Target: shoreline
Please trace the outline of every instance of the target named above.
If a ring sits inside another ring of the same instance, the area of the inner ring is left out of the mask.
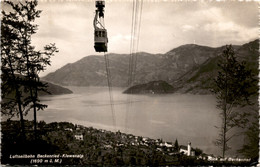
[[[130,134],[122,133],[119,131],[116,132],[73,124],[68,122],[53,122],[48,124],[43,121],[38,122],[37,141],[33,139],[33,121],[25,121],[26,133],[26,140],[22,143],[19,126],[20,121],[6,121],[1,123],[2,125],[2,148],[3,162],[10,164],[14,163],[21,164],[35,163],[38,164],[43,163],[48,164],[54,155],[61,155],[56,158],[57,163],[66,164],[70,165],[79,163],[87,165],[99,164],[100,165],[181,165],[195,165],[232,163],[229,161],[222,161],[218,158],[209,161],[208,155],[198,148],[190,148],[194,151],[192,156],[185,155],[187,154],[180,150],[186,146],[180,145],[176,146],[175,144],[158,139],[152,139],[147,137],[137,136]],[[10,155],[17,155],[18,157],[25,148],[31,151],[25,151],[25,155],[34,154],[39,154],[41,158],[37,160],[28,158],[10,158]],[[246,161],[238,163],[247,164],[250,162]],[[40,147],[39,143],[43,143],[44,145]]]

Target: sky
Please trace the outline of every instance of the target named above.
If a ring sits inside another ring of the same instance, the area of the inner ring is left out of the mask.
[[[143,0],[142,15],[140,22],[140,30],[138,51],[142,51],[152,53],[165,53],[181,45],[194,43],[200,45],[215,47],[222,46],[228,44],[243,44],[258,38],[258,2],[224,1],[226,2],[208,1],[198,1],[150,0]],[[60,51],[51,59],[52,65],[48,67],[46,71],[40,74],[42,76],[54,71],[68,63],[76,62],[86,56],[93,55],[103,55],[103,53],[97,53],[94,49],[94,34],[93,21],[95,13],[95,0],[40,0],[37,9],[42,10],[41,17],[37,19],[35,23],[39,25],[38,33],[32,36],[33,43],[40,51],[44,45],[54,42]],[[132,6],[133,4],[131,0],[106,0],[105,13],[105,24],[108,34],[109,43],[108,44],[108,53],[124,53],[129,54],[130,50],[132,15]]]

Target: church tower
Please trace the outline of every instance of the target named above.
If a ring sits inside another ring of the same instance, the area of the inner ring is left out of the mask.
[[[188,151],[187,155],[190,156],[191,156],[191,142],[188,142],[188,144],[187,151]]]

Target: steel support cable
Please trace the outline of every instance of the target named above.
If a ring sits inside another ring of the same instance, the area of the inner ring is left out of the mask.
[[[112,119],[115,132],[116,130],[116,118],[114,106],[114,102],[112,88],[111,77],[110,70],[110,66],[108,57],[105,53],[104,51],[105,62],[107,77],[108,87],[109,91],[110,103],[112,115]]]
[[[134,71],[135,64],[134,64],[135,62],[137,49],[136,51],[136,41],[138,37],[136,34],[137,34],[138,18],[139,5],[139,1],[137,0],[135,1],[134,16],[133,25],[132,30],[133,28],[132,40],[131,55],[130,53],[131,61],[129,63],[131,64],[130,75],[130,81],[131,81],[129,85],[129,87],[130,85],[131,87],[134,82],[133,78],[134,74],[135,69]]]
[[[140,34],[141,24],[142,12],[143,0],[139,0],[141,1],[140,7],[141,5],[139,13],[139,16],[138,23],[139,21],[138,25],[137,36],[136,34],[137,38],[136,40],[137,40],[136,48],[134,49],[136,49],[135,53],[135,57],[133,65],[134,65],[133,70],[133,74],[132,79],[134,82],[136,74],[137,62],[137,55],[139,44]]]
[[[141,6],[140,8],[139,0],[134,0],[133,2],[132,21],[131,34],[130,53],[129,64],[128,83],[128,87],[131,87],[134,82],[135,78],[136,68],[137,58],[137,54],[139,42],[139,38],[141,22],[142,9],[143,1],[141,0]],[[125,120],[125,130],[127,133],[128,117],[128,113],[130,109],[129,109],[132,105],[132,100],[131,96],[128,95],[127,98],[127,104]],[[132,94],[131,92],[130,94]]]
[[[132,81],[132,67],[133,69],[132,64],[133,60],[131,59],[133,59],[132,55],[134,42],[133,39],[134,41],[134,31],[135,17],[136,11],[135,13],[136,8],[135,7],[137,2],[136,1],[138,0],[133,0],[132,11],[132,18],[131,29],[131,33],[130,50],[129,60],[128,75],[128,83],[127,87],[131,87]],[[130,97],[131,96],[127,95],[127,103],[126,107],[125,124],[125,132],[127,132],[128,118],[128,114],[130,109],[129,108]]]
[[[134,75],[135,69],[134,69],[136,65],[135,66],[135,62],[137,55],[137,48],[136,50],[137,46],[136,43],[138,36],[137,32],[138,33],[137,29],[138,25],[138,21],[139,7],[139,0],[137,0],[135,11],[135,17],[134,32],[134,38],[133,42],[134,40],[132,55],[132,63],[131,61],[132,65],[131,81],[132,79],[131,87],[134,82]]]
[[[138,18],[139,5],[139,1],[137,0],[135,0],[133,5],[134,9],[133,12],[132,29],[133,30],[131,36],[132,37],[131,40],[132,44],[131,45],[130,55],[131,61],[129,63],[131,68],[130,69],[130,82],[128,86],[132,86],[133,82],[134,82],[133,78],[134,74],[135,61],[136,57],[136,41],[138,36],[135,34],[137,34]]]
[[[134,33],[135,30],[134,29],[135,20],[134,22],[135,18],[135,6],[136,0],[133,0],[132,15],[132,19],[131,30],[131,34],[130,49],[129,63],[128,74],[128,88],[131,84],[132,80],[131,81],[132,69],[132,63],[130,63],[134,60],[132,60],[132,56],[134,41],[133,42],[134,36],[135,31]]]

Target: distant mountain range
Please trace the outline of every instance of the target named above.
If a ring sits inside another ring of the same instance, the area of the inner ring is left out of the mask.
[[[175,91],[183,93],[209,93],[208,89],[213,81],[210,79],[216,75],[218,54],[221,54],[225,46],[215,48],[191,44],[186,44],[171,50],[164,54],[153,54],[142,52],[137,53],[136,70],[134,85],[142,84],[154,81],[162,80],[173,85]],[[70,63],[42,78],[44,80],[66,86],[107,86],[107,82],[104,57],[100,56],[87,56],[74,63]],[[112,81],[112,86],[119,87],[127,87],[128,79],[129,54],[117,54],[111,53],[106,55],[108,55],[110,63],[110,70]],[[259,39],[240,46],[236,45],[233,46],[238,56],[238,59],[247,61],[248,65],[254,72],[256,76],[258,72],[258,59]]]
[[[218,69],[217,63],[219,58],[220,57],[216,56],[221,53],[224,48],[225,47],[220,47],[217,55],[208,59],[199,66],[195,66],[190,70],[186,73],[185,73],[180,77],[173,83],[172,83],[177,91],[183,93],[203,94],[207,94],[210,93],[210,89],[213,81],[213,78],[216,77]],[[259,40],[256,40],[245,44],[241,46],[234,46],[235,52],[237,55],[237,59],[241,61],[246,61],[247,65],[248,68],[252,70],[254,75],[257,77],[258,75],[258,70],[259,48]]]

